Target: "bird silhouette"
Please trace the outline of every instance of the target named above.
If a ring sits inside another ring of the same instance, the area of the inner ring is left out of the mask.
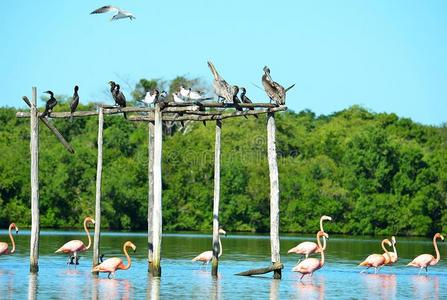
[[[45,117],[50,116],[51,113],[54,108],[57,104],[57,101],[55,97],[54,99],[54,94],[52,91],[48,90],[49,91],[43,92],[50,95],[50,98],[46,103],[45,111],[42,113],[41,117]]]

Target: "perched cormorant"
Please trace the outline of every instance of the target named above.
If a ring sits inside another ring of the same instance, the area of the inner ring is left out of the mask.
[[[116,103],[114,104],[119,106],[119,104],[116,97],[115,93],[116,83],[113,81],[109,81],[110,87],[110,91],[113,98],[115,102]]]
[[[252,102],[246,95],[246,89],[244,87],[240,87],[241,91],[240,97],[243,103],[251,104]],[[250,107],[249,110],[254,110],[254,108],[252,107]],[[256,116],[255,114],[254,117],[258,118],[257,114]]]
[[[71,117],[70,115],[70,120],[71,122],[73,118],[73,114],[76,110],[79,103],[79,97],[78,93],[79,87],[76,85],[74,88],[74,92],[72,100],[70,105]]]
[[[109,12],[115,12],[115,14],[111,19],[111,21],[125,18],[129,18],[130,20],[135,19],[134,15],[128,11],[122,10],[119,8],[115,6],[108,5],[97,9],[90,13],[91,14],[97,14]]]
[[[57,101],[55,97],[54,99],[54,93],[51,91],[47,91],[43,93],[46,93],[50,95],[50,98],[46,103],[45,111],[42,113],[41,117],[51,116],[50,115],[53,109],[57,104]]]
[[[125,108],[126,106],[126,99],[124,95],[120,90],[120,85],[118,84],[117,83],[113,92],[114,97],[116,102],[121,108]],[[127,116],[125,112],[123,112],[124,117],[127,119]]]
[[[217,71],[212,63],[213,62],[208,61],[208,65],[214,77],[213,85],[215,92],[218,97],[218,100],[223,99],[223,102],[229,103],[233,103],[234,90],[217,72]]]
[[[270,73],[270,69],[266,66],[263,68],[264,74],[262,77],[262,83],[266,92],[272,102],[272,99],[278,105],[285,105],[286,93],[289,90],[294,86],[294,84],[288,88],[286,89],[282,86],[276,82],[272,80]]]

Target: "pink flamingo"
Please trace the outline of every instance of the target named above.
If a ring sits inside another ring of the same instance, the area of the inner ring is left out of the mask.
[[[389,253],[385,246],[385,242],[386,243],[390,246],[392,245],[390,241],[388,239],[384,239],[381,244],[382,248],[385,252],[385,254],[384,255],[380,254],[372,254],[367,257],[364,261],[359,264],[359,266],[365,266],[368,268],[362,271],[363,272],[367,270],[372,267],[376,268],[375,269],[375,274],[377,273],[381,266],[385,264],[387,260],[390,261],[391,259],[389,255]]]
[[[109,272],[108,277],[110,280],[111,276],[111,275],[115,276],[115,273],[118,269],[125,270],[129,269],[131,266],[131,260],[126,248],[131,247],[135,253],[136,247],[132,242],[128,241],[124,243],[123,247],[123,251],[127,259],[127,265],[124,265],[123,261],[119,258],[118,257],[114,257],[107,259],[100,264],[96,266],[92,269],[92,272]]]
[[[16,231],[16,234],[18,234],[18,227],[14,224],[16,223],[11,223],[9,227],[9,236],[11,241],[12,247],[12,248],[9,252],[8,245],[6,242],[0,242],[0,255],[13,254],[15,251],[15,242],[11,232],[14,227]]]
[[[65,253],[69,255],[69,262],[66,264],[73,264],[73,259],[75,259],[75,264],[78,265],[79,263],[79,259],[78,254],[79,252],[83,252],[89,249],[91,245],[91,239],[87,225],[88,222],[94,224],[95,224],[95,220],[90,217],[86,217],[84,220],[84,228],[88,238],[88,243],[87,247],[82,241],[78,240],[72,240],[66,243],[61,247],[57,250],[56,249],[55,253],[61,253],[59,252]]]
[[[209,264],[209,263],[212,259],[213,255],[213,251],[207,251],[203,252],[191,260],[194,261],[198,261],[202,262],[202,265]],[[223,229],[219,229],[219,252],[218,257],[220,257],[222,255],[223,251],[222,243],[221,242],[220,236],[222,233],[225,237],[226,235],[226,233]]]
[[[317,234],[317,240],[318,246],[320,250],[321,256],[321,260],[319,260],[315,258],[308,258],[302,261],[296,266],[292,269],[292,271],[301,273],[302,275],[300,279],[301,281],[303,278],[306,274],[310,274],[311,277],[315,271],[323,267],[325,261],[324,254],[324,249],[321,245],[320,241],[320,237],[326,238],[328,239],[329,238],[327,234],[323,231],[319,231]]]
[[[397,250],[395,246],[396,242],[395,236],[392,236],[391,239],[393,250],[393,252],[388,252],[388,255],[386,255],[386,253],[381,254],[385,257],[385,261],[384,265],[388,265],[388,266],[393,264],[398,261]]]
[[[436,233],[433,238],[433,244],[435,249],[436,257],[437,258],[434,257],[430,254],[422,254],[418,256],[411,262],[406,266],[408,266],[419,267],[420,269],[418,274],[418,276],[424,267],[427,275],[428,273],[428,266],[432,266],[437,264],[439,262],[440,258],[440,254],[437,245],[436,241],[439,237],[444,242],[444,238],[440,233]]]
[[[314,242],[305,241],[292,248],[288,250],[288,254],[292,253],[301,254],[301,257],[298,263],[302,260],[305,255],[306,260],[310,254],[314,253],[318,253],[325,250],[326,249],[319,248],[317,244]],[[323,221],[327,220],[331,221],[332,219],[331,217],[323,215],[320,219],[320,231],[324,232],[323,225]],[[323,245],[325,248],[326,242],[325,237],[323,237]]]

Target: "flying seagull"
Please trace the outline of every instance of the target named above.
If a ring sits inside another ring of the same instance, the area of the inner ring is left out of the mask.
[[[78,93],[79,87],[76,85],[74,88],[74,92],[71,104],[70,103],[70,108],[71,114],[70,119],[71,123],[73,119],[73,114],[76,110],[79,103],[79,97]]]
[[[43,93],[46,93],[50,95],[50,99],[46,102],[46,106],[45,110],[42,114],[41,117],[51,116],[50,115],[53,109],[57,104],[57,101],[55,97],[54,99],[54,93],[51,91],[47,91]]]
[[[129,18],[130,20],[135,19],[134,15],[128,11],[122,10],[115,6],[107,5],[97,9],[90,13],[91,14],[97,14],[111,12],[115,12],[115,14],[111,19],[111,21],[120,19]]]

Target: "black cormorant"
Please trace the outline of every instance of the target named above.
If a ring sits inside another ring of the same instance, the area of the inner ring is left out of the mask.
[[[115,88],[113,93],[115,97],[114,97],[116,102],[121,108],[125,108],[126,106],[126,99],[124,95],[120,90],[120,85],[118,84],[116,84]],[[127,116],[125,112],[123,112],[124,117],[127,119]]]
[[[252,102],[246,95],[246,89],[244,87],[240,87],[241,91],[240,97],[243,103],[251,104]],[[251,110],[255,110],[254,109],[253,107],[251,107],[247,109]],[[257,114],[256,116],[255,114],[254,117],[258,118]]]
[[[54,99],[54,93],[51,91],[47,91],[43,93],[46,93],[50,95],[50,98],[46,103],[45,111],[42,113],[41,117],[51,116],[50,115],[53,109],[57,104],[57,101],[55,97]]]
[[[76,85],[74,88],[74,92],[72,100],[70,104],[70,109],[71,113],[70,120],[71,122],[73,118],[73,114],[76,110],[79,103],[79,97],[78,93],[79,87]]]

